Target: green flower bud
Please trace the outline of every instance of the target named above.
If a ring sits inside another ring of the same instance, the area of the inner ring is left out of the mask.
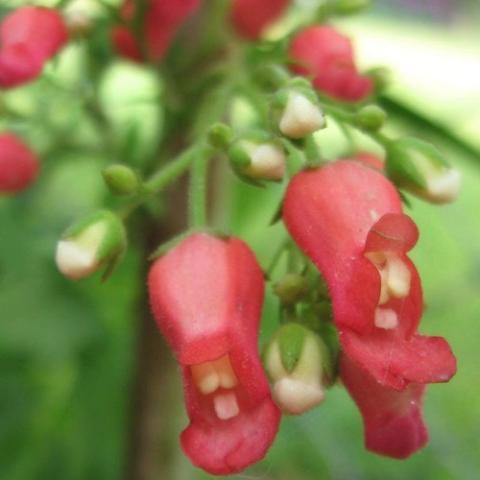
[[[355,119],[358,126],[363,129],[370,130],[379,130],[384,124],[386,120],[387,116],[386,112],[381,108],[376,105],[368,105],[361,108],[356,114]]]
[[[348,15],[355,14],[367,8],[371,5],[371,0],[337,0],[335,4],[335,13],[342,15]]]
[[[332,375],[332,366],[327,348],[320,337],[300,324],[294,323],[288,323],[279,328],[266,347],[264,354],[264,365],[267,373],[272,383],[272,396],[279,407],[285,414],[301,414],[320,404],[324,398],[324,390]]]
[[[257,135],[254,134],[236,141],[230,148],[228,154],[232,167],[241,177],[253,180],[263,180],[278,181],[282,179],[285,173],[286,165],[286,158],[285,153],[281,145],[271,140],[267,140],[267,137],[260,133]]]
[[[455,169],[451,168],[442,155],[433,145],[414,138],[404,138],[392,143],[387,150],[386,173],[399,187],[403,188],[420,197],[433,203],[446,203],[454,201],[457,197],[461,186],[461,174]]]
[[[126,233],[122,221],[112,212],[105,210],[101,210],[90,215],[75,224],[66,231],[57,245],[56,252],[56,264],[61,273],[67,277],[75,280],[87,277],[102,267],[107,267],[107,274],[112,270],[125,250],[126,246]]]
[[[116,195],[130,195],[138,191],[140,184],[138,176],[130,167],[119,164],[115,164],[107,167],[102,171],[103,178],[112,193]]]
[[[284,305],[293,305],[304,297],[308,290],[308,284],[306,279],[302,275],[293,273],[287,273],[274,285],[274,291]]]
[[[231,128],[227,125],[219,122],[211,126],[208,132],[208,140],[211,146],[219,150],[227,150],[231,143],[233,139],[233,132]]]

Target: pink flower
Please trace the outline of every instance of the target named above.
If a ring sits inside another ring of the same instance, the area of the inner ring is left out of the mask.
[[[264,0],[260,1],[254,0],[233,0],[231,11],[231,21],[237,33],[241,36],[247,39],[254,40],[260,37],[265,29],[273,22],[280,18],[290,4],[290,0]]]
[[[38,174],[40,166],[36,154],[22,141],[12,133],[4,133],[0,135],[0,193],[14,193],[19,192],[29,187],[35,180]]]
[[[307,28],[297,33],[290,45],[289,52],[294,64],[291,69],[296,73],[305,76],[311,77],[315,88],[333,97],[346,101],[359,101],[371,94],[374,85],[371,79],[359,73],[355,64],[353,47],[349,38],[341,34],[331,27],[326,25],[320,25]]]
[[[5,88],[14,87],[31,81],[40,75],[45,64],[64,46],[68,39],[68,33],[63,20],[59,13],[53,9],[38,7],[24,7],[16,10],[5,17],[0,25],[0,87]]]
[[[173,349],[183,371],[185,398],[190,424],[181,436],[182,447],[193,463],[211,473],[226,474],[238,472],[262,458],[272,443],[278,428],[280,413],[272,401],[267,381],[258,356],[257,340],[264,290],[263,275],[252,252],[242,241],[234,238],[222,239],[199,233],[190,236],[152,266],[148,281],[152,311],[160,329]]]
[[[409,385],[448,381],[456,372],[456,362],[448,344],[443,338],[422,336],[417,331],[423,308],[422,290],[418,273],[407,255],[418,239],[418,231],[412,220],[402,212],[401,200],[395,188],[381,172],[356,160],[340,160],[321,168],[303,171],[291,181],[285,198],[283,215],[286,224],[295,241],[317,266],[328,284],[332,302],[334,317],[344,355],[356,367],[372,377],[371,383],[377,382],[380,392],[384,387],[392,398],[404,398],[402,390],[417,391]],[[354,398],[363,405],[363,399],[353,386]],[[363,414],[369,415],[370,410],[362,409]],[[368,417],[365,424],[371,425]]]
[[[148,60],[153,61],[159,61],[164,57],[177,31],[189,16],[193,14],[200,6],[200,0],[149,0],[143,23],[143,31]],[[111,33],[113,43],[117,51],[126,58],[140,62],[146,60],[132,28],[124,26],[116,26]],[[128,22],[133,22],[135,15],[135,5],[133,0],[125,0],[121,9],[121,15]]]

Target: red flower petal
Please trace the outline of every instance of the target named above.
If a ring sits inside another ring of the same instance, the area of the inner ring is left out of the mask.
[[[13,134],[10,133],[0,134],[0,193],[13,193],[21,191],[29,187],[35,180],[38,175],[40,166],[39,161],[36,155],[26,144]]]
[[[425,386],[416,384],[412,384],[401,392],[384,387],[347,357],[343,355],[341,360],[340,373],[342,381],[357,405],[362,415],[364,423],[366,448],[374,452],[391,457],[401,459],[406,458],[426,444],[428,440],[428,433],[422,418],[422,398]]]
[[[18,9],[6,16],[0,25],[0,88],[13,87],[30,81],[39,75],[45,63],[49,60],[64,46],[68,39],[68,33],[64,21],[58,12],[53,9],[41,7],[24,7]]]
[[[149,0],[148,7],[145,15],[144,22],[145,44],[148,55],[148,59],[152,61],[158,61],[162,59],[166,53],[177,31],[190,15],[194,13],[200,6],[200,0],[169,0],[168,2],[163,0]],[[124,26],[116,26],[112,31],[111,35],[114,46],[120,54],[134,61],[140,61],[144,60],[138,40],[130,29]],[[135,4],[130,0],[125,0],[120,10],[122,17],[127,21],[132,21],[135,16]]]
[[[290,3],[290,0],[233,0],[231,10],[231,21],[237,33],[244,38],[254,40],[260,37],[265,29],[282,15]]]
[[[388,213],[395,212],[401,213],[401,201],[395,188],[382,174],[354,161],[342,160],[318,169],[304,171],[294,177],[289,185],[284,203],[283,214],[287,226],[295,241],[317,266],[325,277],[329,286],[333,303],[335,323],[339,326],[347,326],[360,332],[368,331],[372,328],[374,314],[380,294],[380,278],[376,267],[364,257],[365,242],[370,230],[379,218]]]
[[[374,85],[371,79],[359,74],[355,65],[353,48],[350,39],[326,24],[307,28],[299,32],[293,39],[289,49],[290,56],[294,64],[291,69],[297,74],[312,77],[314,86],[319,90],[341,100],[348,101],[359,101],[366,97],[372,92]]]
[[[418,228],[409,216],[403,214],[389,213],[380,218],[371,229],[367,237],[365,248],[365,252],[374,252],[378,251],[402,253],[406,253],[414,247],[418,240],[419,235]]]
[[[448,344],[443,338],[415,335],[408,339],[403,338],[397,331],[377,329],[369,335],[361,336],[352,331],[346,329],[340,332],[341,343],[346,353],[359,365],[365,369],[381,384],[394,389],[402,390],[410,383],[429,383],[448,382],[456,372],[456,361]]]

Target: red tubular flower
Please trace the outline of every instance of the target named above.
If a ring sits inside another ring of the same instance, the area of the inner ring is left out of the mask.
[[[381,388],[404,390],[411,384],[422,384],[448,381],[456,372],[456,361],[447,343],[443,338],[421,336],[416,332],[423,310],[422,290],[418,273],[406,254],[417,243],[418,231],[412,220],[402,213],[401,200],[395,188],[383,174],[359,161],[341,160],[318,169],[304,171],[297,175],[289,185],[284,204],[284,220],[294,240],[314,262],[323,275],[329,287],[335,320],[344,354],[359,367],[369,373]]]
[[[411,384],[401,392],[396,391],[382,386],[364,371],[356,366],[347,356],[343,356],[340,365],[341,378],[343,383],[356,403],[364,419],[366,448],[377,453],[400,459],[405,458],[424,446],[428,440],[428,432],[422,418],[422,397],[425,389],[425,385]]]
[[[232,24],[239,35],[247,39],[254,40],[260,37],[265,29],[272,23],[278,19],[285,11],[290,3],[290,0],[233,0],[230,16]]]
[[[200,0],[172,0],[168,1],[160,0],[149,0],[148,5],[143,24],[148,61],[158,61],[163,58],[171,43],[177,31],[186,19],[197,10],[200,5]],[[138,41],[131,28],[123,26],[117,26],[112,31],[112,41],[118,53],[125,57],[138,62],[144,61],[145,59]],[[133,21],[135,16],[135,5],[133,0],[125,0],[121,9],[121,15],[127,21]]]
[[[226,474],[238,472],[263,457],[274,439],[278,428],[280,413],[272,401],[267,381],[260,362],[257,350],[257,338],[264,291],[263,275],[252,252],[241,240],[232,238],[224,240],[204,234],[193,234],[153,265],[149,277],[149,288],[152,310],[160,329],[173,349],[182,368],[185,387],[185,398],[190,424],[181,436],[182,447],[193,463],[211,473]]]
[[[22,191],[31,185],[37,177],[39,169],[39,162],[37,157],[24,142],[14,135],[10,133],[0,134],[0,193],[14,193]]]
[[[353,48],[350,39],[329,26],[323,25],[306,28],[301,31],[293,38],[289,51],[291,58],[294,62],[292,69],[297,74],[312,77],[315,88],[341,100],[348,101],[358,101],[364,99],[372,92],[374,84],[370,78],[359,73],[355,64]]]
[[[24,7],[18,9],[6,16],[0,25],[0,87],[5,88],[17,86],[28,82],[39,76],[45,63],[49,60],[64,46],[68,39],[68,32],[61,15],[53,9],[41,7]]]

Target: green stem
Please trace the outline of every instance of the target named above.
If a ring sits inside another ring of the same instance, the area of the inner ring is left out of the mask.
[[[204,227],[207,223],[207,191],[208,169],[209,157],[212,152],[210,147],[204,145],[196,154],[191,168],[189,209],[190,217],[190,227],[195,228]]]
[[[340,124],[347,124],[355,128],[371,138],[376,142],[386,148],[392,143],[392,139],[381,133],[381,132],[365,129],[358,125],[356,121],[355,114],[337,107],[331,105],[327,105],[323,104],[322,107],[326,114],[331,116]]]
[[[192,146],[183,152],[177,157],[166,165],[161,168],[155,173],[143,184],[141,192],[134,198],[132,202],[121,209],[119,214],[122,218],[126,218],[149,198],[153,195],[159,192],[179,178],[179,177],[186,172],[194,160],[201,146],[197,144]]]

